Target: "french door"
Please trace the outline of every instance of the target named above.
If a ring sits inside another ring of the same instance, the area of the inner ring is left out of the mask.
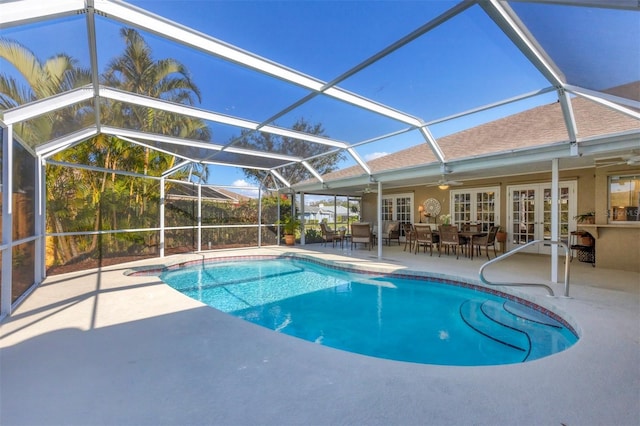
[[[551,183],[534,184],[509,186],[507,196],[508,208],[507,229],[508,237],[507,248],[512,249],[534,240],[551,240],[551,232],[552,228],[551,219]],[[575,229],[576,201],[576,181],[569,181],[559,183],[559,239],[565,243],[569,240],[570,229]],[[525,250],[534,253],[551,254],[551,244],[540,244],[529,248]]]
[[[383,195],[382,200],[382,221],[397,221],[401,223],[412,223],[413,221],[412,217],[413,207],[413,194],[410,193],[406,194],[401,194]],[[401,236],[404,236],[402,225],[400,228]]]
[[[471,224],[478,225],[482,231],[488,232],[491,226],[496,225],[500,223],[500,187],[488,187],[486,188],[452,190],[450,193],[450,203],[452,207],[452,223],[456,225],[467,224]]]

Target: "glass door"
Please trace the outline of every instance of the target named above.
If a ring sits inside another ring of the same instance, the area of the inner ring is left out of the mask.
[[[489,187],[469,190],[451,190],[450,201],[452,208],[452,224],[458,225],[467,224],[479,225],[483,231],[488,231],[490,227],[500,223],[499,211],[500,211],[500,187]]]
[[[382,221],[397,221],[401,223],[412,223],[413,201],[413,194],[394,194],[390,195],[384,195],[382,198]],[[403,227],[400,225],[401,238],[404,239]]]
[[[509,208],[507,221],[508,243],[508,250],[535,240],[551,240],[551,210],[551,183],[537,184],[512,186],[508,187],[508,204]],[[569,238],[570,229],[575,229],[576,195],[576,181],[561,182],[559,186],[559,238],[566,243]],[[551,254],[551,244],[541,244],[525,250],[534,253]]]
[[[570,226],[575,227],[575,221],[574,216],[576,215],[575,206],[575,196],[572,204],[570,201],[570,195],[572,189],[568,186],[561,185],[559,189],[559,239],[566,244],[569,242]],[[543,208],[543,239],[547,240],[551,240],[551,209],[552,205],[551,200],[551,186],[543,188],[543,195],[544,199]],[[546,252],[550,253],[550,246],[544,245]],[[572,211],[569,210],[573,207]]]
[[[411,197],[403,196],[401,197],[396,197],[395,202],[395,219],[401,223],[412,223],[412,207],[413,203]]]
[[[538,190],[536,186],[531,187],[523,187],[513,188],[508,190],[508,198],[510,207],[510,211],[508,217],[509,222],[507,226],[508,239],[507,246],[509,250],[520,245],[525,244],[538,238],[539,234],[537,226],[537,202],[536,204]],[[534,247],[537,253],[538,248]]]

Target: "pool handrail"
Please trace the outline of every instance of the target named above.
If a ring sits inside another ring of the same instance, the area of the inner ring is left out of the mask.
[[[550,296],[555,296],[553,289],[548,285],[540,283],[524,283],[502,282],[489,282],[484,276],[484,269],[491,264],[496,263],[508,257],[533,245],[541,243],[558,245],[564,248],[565,254],[565,265],[564,280],[565,288],[564,297],[569,297],[569,275],[570,249],[563,241],[538,240],[534,240],[527,243],[497,257],[484,263],[479,270],[479,277],[482,283],[491,286],[536,286],[545,288],[550,294]]]

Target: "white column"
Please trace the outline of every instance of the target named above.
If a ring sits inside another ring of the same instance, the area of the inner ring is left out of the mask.
[[[552,160],[552,171],[551,194],[551,241],[559,241],[559,166],[559,160],[556,158]],[[552,244],[551,249],[551,282],[556,283],[558,282],[558,247],[556,244]]]
[[[305,231],[305,223],[304,219],[305,215],[305,196],[304,192],[300,192],[300,202],[301,208],[300,212],[301,218],[300,216],[301,230],[301,245],[305,245],[306,244]]]
[[[276,222],[277,224],[280,222],[281,218],[280,212],[281,206],[281,196],[279,192],[277,194],[277,213]],[[277,243],[278,247],[281,243],[281,234],[280,229],[281,229],[280,225],[276,225],[276,231]]]
[[[262,185],[260,185],[258,189],[258,247],[262,247]],[[279,200],[279,195],[278,198]]]
[[[36,173],[36,211],[34,216],[35,222],[35,230],[37,237],[35,244],[35,260],[34,264],[35,270],[34,276],[35,280],[35,284],[40,284],[46,276],[46,241],[45,237],[46,231],[46,218],[45,214],[46,198],[45,163],[39,155],[36,159],[35,175]]]
[[[160,179],[160,196],[159,217],[160,225],[159,248],[159,254],[162,259],[165,255],[165,179],[164,177]]]
[[[382,197],[382,184],[379,180],[378,184],[377,197],[377,222],[378,226],[377,239],[378,248],[377,255],[379,259],[382,258],[382,241],[383,243],[382,234],[382,207],[381,203]]]
[[[2,251],[2,300],[0,300],[0,318],[11,314],[12,288],[12,219],[12,201],[13,181],[12,177],[13,163],[13,153],[12,124],[3,130],[2,144],[3,154],[2,183],[3,187],[2,194],[3,199],[2,206],[2,244],[6,249]]]
[[[197,218],[197,232],[198,230],[197,239],[197,250],[199,253],[202,249],[202,186],[199,182],[198,187],[198,195]]]

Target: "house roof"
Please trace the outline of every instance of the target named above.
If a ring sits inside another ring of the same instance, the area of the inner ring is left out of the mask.
[[[570,155],[570,140],[562,115],[560,102],[538,107],[458,132],[438,139],[439,144],[448,163],[472,157],[487,157],[497,153],[503,154],[509,152],[550,146],[556,144],[564,144],[566,148],[565,157]],[[584,98],[576,98],[571,101],[578,132],[578,141],[584,141],[604,135],[634,134],[640,151],[640,121]],[[422,143],[372,160],[368,163],[373,174],[433,164],[439,165],[438,160],[427,143]],[[364,175],[360,166],[353,166],[322,176],[328,186],[333,182]],[[640,82],[611,90],[610,92],[640,97]],[[319,182],[313,179],[300,184],[303,186]]]

